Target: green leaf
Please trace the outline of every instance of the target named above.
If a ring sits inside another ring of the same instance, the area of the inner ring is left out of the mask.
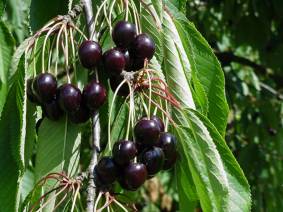
[[[0,23],[0,118],[1,116],[2,110],[5,103],[7,94],[9,89],[8,88],[8,74],[10,62],[13,54],[15,43],[12,36],[5,25],[1,20]]]
[[[24,160],[25,156],[24,155],[26,136],[29,132],[25,119],[26,115],[26,96],[24,95],[25,79],[26,78],[25,63],[24,57],[22,57],[15,75],[15,82],[12,86],[8,94],[9,97],[6,102],[3,110],[3,114],[0,121],[0,147],[2,152],[0,154],[1,155],[0,166],[2,170],[5,170],[5,172],[1,172],[1,178],[0,185],[2,189],[0,193],[0,211],[10,211],[17,210],[19,201],[19,193],[18,191],[20,180],[23,174],[25,165]]]
[[[29,9],[31,0],[10,0],[8,1],[7,2],[7,15],[11,30],[15,33],[15,40],[16,38],[18,44],[22,42],[25,38],[29,36],[30,31],[29,22]]]
[[[187,124],[181,126],[176,129],[179,141],[180,149],[184,149],[183,153],[188,162],[200,201],[203,211],[250,211],[251,203],[250,189],[247,181],[239,165],[220,134],[207,118],[199,113],[190,109],[184,110],[184,115],[187,121]]]
[[[0,17],[2,17],[4,11],[5,3],[7,3],[3,0],[1,0],[0,3]]]
[[[202,106],[203,111],[206,112],[206,104],[208,104],[208,117],[210,120],[216,127],[222,136],[224,136],[227,122],[228,112],[228,106],[225,95],[224,76],[221,66],[208,43],[197,30],[192,23],[190,23],[182,13],[178,12],[174,6],[166,1],[169,10],[172,15],[170,16],[172,19],[172,27],[175,26],[177,30],[176,35],[179,35],[189,61],[188,67],[190,67],[192,74],[192,83],[194,87],[194,93],[198,96],[195,97]]]
[[[50,1],[42,0],[33,0],[31,1],[30,12],[30,23],[32,31],[34,32],[41,28],[46,23],[51,19],[56,16],[59,15],[64,15],[67,13],[68,9],[68,0],[48,0]]]
[[[164,56],[163,53],[164,47],[162,32],[162,18],[163,16],[161,11],[159,11],[160,7],[162,7],[162,2],[159,0],[155,0],[153,1],[153,5],[151,5],[149,0],[144,0],[144,4],[148,5],[145,9],[144,6],[141,15],[142,32],[148,33],[154,40],[155,41],[156,49],[155,56],[157,57],[158,61],[162,61]]]
[[[164,68],[163,68],[168,86],[171,92],[180,102],[183,107],[195,108],[195,104],[193,100],[190,84],[191,75],[190,64],[179,35],[171,17],[166,11],[163,18],[163,23],[164,43],[167,45],[164,45]]]
[[[79,154],[79,149],[81,138],[79,127],[76,125],[68,122],[66,117],[56,122],[44,119],[39,129],[38,136],[38,145],[36,158],[35,171],[35,177],[36,181],[40,180],[44,176],[51,172],[60,172],[65,171],[67,175],[72,177],[76,174],[78,170]]]

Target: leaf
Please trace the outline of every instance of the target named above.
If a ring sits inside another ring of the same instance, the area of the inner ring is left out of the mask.
[[[190,109],[184,110],[184,115],[187,120],[187,125],[182,125],[176,129],[179,141],[180,149],[184,149],[185,156],[188,162],[200,201],[203,211],[250,211],[251,203],[250,189],[247,181],[239,165],[220,134],[214,126],[209,121],[206,117],[195,111]]]
[[[160,7],[162,7],[162,3],[160,0],[156,0],[152,1],[154,5],[151,5],[151,1],[145,0],[143,5],[149,5],[143,8],[141,15],[142,32],[148,33],[155,42],[156,48],[155,56],[157,57],[158,61],[162,61],[163,59],[163,49],[164,51],[163,45],[164,45],[163,41],[161,21],[163,16],[161,11],[159,11]]]
[[[51,172],[60,172],[64,171],[69,176],[73,176],[78,172],[79,152],[80,141],[81,136],[80,131],[78,126],[67,121],[66,117],[56,122],[44,119],[39,129],[38,136],[38,145],[36,158],[35,171],[35,176],[36,182],[44,176]]]
[[[173,24],[177,30],[176,35],[179,35],[189,61],[189,66],[193,75],[192,79],[192,83],[195,88],[194,90],[200,103],[203,105],[202,108],[206,108],[206,104],[208,104],[208,117],[210,121],[214,124],[222,136],[224,136],[227,122],[228,112],[228,106],[225,95],[224,76],[221,66],[219,62],[213,52],[213,51],[207,42],[196,29],[193,24],[189,22],[185,16],[176,9],[173,5],[166,1],[166,5],[171,14]],[[202,92],[205,91],[205,94]]]
[[[34,32],[41,28],[46,23],[51,19],[56,16],[59,15],[64,15],[67,13],[68,9],[68,0],[51,0],[47,1],[43,0],[31,0],[30,13],[30,23],[32,31]]]
[[[193,100],[192,94],[189,82],[190,82],[191,74],[190,65],[184,49],[182,43],[172,19],[166,11],[163,18],[164,42],[167,45],[164,45],[164,69],[166,80],[170,90],[174,95],[180,102],[183,107],[195,108],[195,104]]]
[[[2,110],[6,100],[6,98],[8,91],[8,74],[10,62],[13,54],[15,43],[13,38],[6,26],[1,20],[0,22],[0,118],[1,116]]]
[[[21,142],[24,138],[22,132],[23,123],[22,119],[23,115],[23,104],[24,98],[23,91],[25,70],[24,65],[24,56],[20,62],[17,70],[17,74],[15,75],[17,79],[10,90],[8,94],[9,97],[6,102],[3,110],[3,114],[0,121],[0,156],[1,154],[0,164],[1,170],[5,170],[0,173],[0,178],[2,179],[0,182],[1,189],[0,196],[0,211],[17,211],[19,200],[19,195],[18,191],[20,180],[18,179],[22,176],[24,169],[24,154],[23,154]]]
[[[7,1],[7,13],[8,19],[11,29],[15,34],[15,40],[16,38],[18,44],[22,42],[25,38],[29,36],[30,31],[28,30],[30,29],[29,24],[29,9],[31,0],[11,0]]]

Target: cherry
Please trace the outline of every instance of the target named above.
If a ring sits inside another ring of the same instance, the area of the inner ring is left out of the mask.
[[[137,71],[135,70],[139,70],[143,68],[144,68],[144,58],[131,58],[131,66],[132,70]]]
[[[136,190],[141,186],[143,185],[147,178],[147,172],[146,167],[144,164],[140,163],[131,163],[126,167],[125,167],[123,172],[124,182],[127,190],[132,190],[132,191]],[[121,186],[123,186],[122,184]]]
[[[86,106],[91,110],[96,110],[101,106],[103,105],[106,99],[106,90],[102,84],[94,80],[92,81],[86,85],[83,91],[83,100]]]
[[[167,170],[170,169],[175,165],[178,155],[177,151],[176,151],[169,157],[165,158],[163,168],[163,170]]]
[[[122,166],[125,165],[129,164],[132,159],[134,159],[137,154],[137,149],[135,143],[131,141],[126,140],[123,140],[119,141],[114,144],[112,153],[114,160],[117,164]]]
[[[125,51],[123,52],[124,54],[125,59],[126,63],[125,66],[125,70],[130,71],[131,71],[132,64],[132,60],[131,60],[129,51]]]
[[[111,76],[109,82],[110,82],[110,86],[113,92],[115,92],[117,88],[124,79],[123,77],[119,76]],[[124,83],[120,88],[117,94],[117,95],[127,97],[130,93],[129,87],[127,83]]]
[[[131,42],[135,39],[136,33],[136,29],[135,25],[130,23],[126,21],[119,21],[114,27],[112,34],[112,37],[115,44],[119,47],[123,48],[127,48]]]
[[[79,57],[82,65],[86,68],[90,69],[95,67],[101,59],[102,55],[102,50],[100,46],[97,42],[89,40],[86,40],[80,45],[79,50]]]
[[[166,159],[171,157],[171,156],[175,154],[176,150],[176,142],[177,144],[176,138],[175,136],[167,132],[163,132],[162,134],[161,132],[158,142],[157,141],[156,146],[160,147],[163,151]]]
[[[57,84],[57,82],[55,78],[52,74],[46,73],[41,73],[34,79],[33,84],[33,88],[37,97],[40,101],[42,103],[46,103],[52,101],[56,94]]]
[[[60,107],[57,100],[55,99],[54,98],[51,102],[47,103],[46,103],[42,106],[43,112],[48,119],[55,121],[59,120],[60,118],[63,114],[63,112]]]
[[[105,184],[110,184],[114,183],[118,176],[118,169],[114,162],[112,158],[108,157],[104,157],[100,159],[100,160],[96,166],[96,170],[99,177],[101,181]]]
[[[34,103],[39,105],[40,103],[37,97],[33,91],[32,87],[33,81],[33,79],[28,79],[27,82],[27,97],[30,102]]]
[[[83,104],[81,104],[78,110],[72,113],[68,114],[68,116],[71,122],[77,124],[79,124],[84,123],[88,121],[90,117],[90,112],[88,108]]]
[[[114,48],[105,52],[103,56],[104,65],[107,72],[111,75],[118,75],[122,72],[126,65],[126,60],[124,55],[122,51],[121,52],[118,48]]]
[[[137,36],[133,42],[130,48],[130,54],[136,58],[142,59],[143,60],[147,58],[149,60],[153,57],[155,50],[155,44],[153,40],[146,34],[141,34]]]
[[[145,164],[148,174],[149,177],[152,177],[162,169],[163,167],[165,157],[163,152],[161,148],[157,147],[154,147],[150,149],[145,151],[144,151],[140,157],[140,161],[144,164]]]
[[[142,118],[136,125],[134,129],[135,136],[137,141],[147,146],[153,146],[158,140],[160,132],[160,130],[159,126],[157,122],[153,120],[149,120],[144,118]]]
[[[156,121],[160,129],[160,132],[164,132],[165,127],[163,121],[157,116],[153,115],[152,117],[151,115],[151,120],[152,120]]]
[[[72,113],[76,111],[80,108],[81,100],[81,91],[75,86],[71,84],[64,84],[59,88],[58,93],[59,104],[62,109],[66,112],[68,113]]]

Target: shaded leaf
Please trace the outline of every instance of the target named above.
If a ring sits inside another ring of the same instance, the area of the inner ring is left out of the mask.
[[[51,172],[60,172],[64,171],[69,176],[73,176],[77,173],[78,169],[79,155],[80,135],[78,126],[68,122],[66,117],[56,122],[44,119],[39,129],[38,136],[38,144],[36,160],[35,169],[35,178],[37,182],[40,179],[44,176]]]
[[[68,9],[68,0],[52,0],[48,1],[42,0],[33,0],[31,1],[30,12],[30,22],[31,28],[33,32],[39,29],[52,18],[58,15],[64,15],[67,13]]]
[[[247,181],[239,165],[220,134],[214,126],[209,121],[206,117],[195,111],[189,109],[184,111],[184,114],[187,121],[187,125],[182,125],[176,129],[179,141],[180,147],[184,149],[185,157],[187,158],[188,162],[200,201],[203,211],[249,211],[251,206],[251,200],[249,186]]]

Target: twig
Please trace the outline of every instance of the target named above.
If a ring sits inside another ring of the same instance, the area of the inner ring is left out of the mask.
[[[98,159],[98,151],[100,147],[100,131],[99,114],[100,113],[96,112],[93,117],[93,132],[92,145],[91,143],[92,149],[92,155],[90,163],[88,169],[88,174],[89,178],[87,190],[87,207],[86,211],[89,212],[93,212],[94,207],[95,191],[94,176],[93,171]],[[82,2],[84,6],[84,11],[87,23],[88,31],[90,37],[88,38],[91,40],[96,37],[95,32],[95,26],[93,23],[93,11],[92,4],[91,0],[82,0]]]

